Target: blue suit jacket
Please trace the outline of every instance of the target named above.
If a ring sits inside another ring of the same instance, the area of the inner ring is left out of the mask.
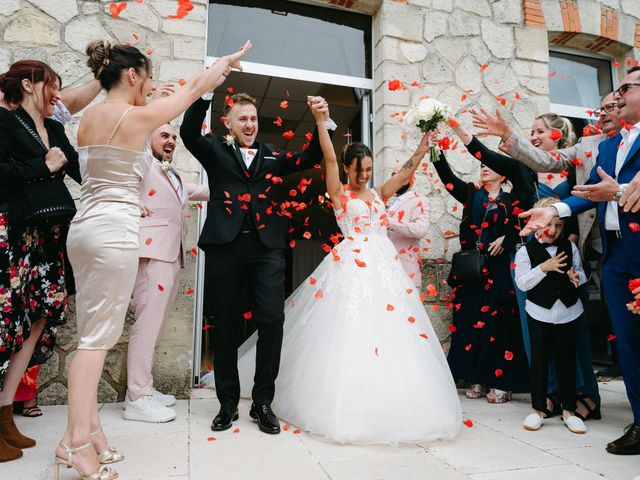
[[[585,184],[594,184],[601,181],[596,169],[601,166],[608,175],[616,178],[615,171],[616,157],[618,150],[618,146],[622,140],[622,136],[618,134],[599,144],[597,160]],[[640,224],[640,213],[625,213],[618,205],[618,210],[622,245],[629,260],[640,263],[640,232],[634,233],[628,225],[634,222]],[[586,211],[592,208],[597,208],[598,220],[603,246],[603,257],[607,252],[607,239],[605,229],[605,215],[607,202],[595,202],[575,196],[571,196],[562,201],[570,207],[573,215]],[[640,169],[640,135],[634,143],[625,160],[616,180],[621,184],[630,182]]]

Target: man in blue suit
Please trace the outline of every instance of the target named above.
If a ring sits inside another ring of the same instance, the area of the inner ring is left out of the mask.
[[[616,182],[617,188],[615,192],[611,192],[608,199],[590,198],[595,189],[576,187],[572,196],[552,207],[528,210],[519,216],[530,219],[521,234],[527,235],[537,230],[545,228],[555,216],[568,217],[597,207],[599,225],[603,246],[602,268],[605,297],[611,318],[617,347],[618,360],[635,421],[626,428],[623,436],[608,444],[606,449],[609,453],[629,455],[640,454],[640,318],[626,307],[636,300],[628,288],[628,281],[640,277],[640,232],[635,231],[640,227],[640,213],[633,213],[620,207],[619,202],[627,185],[640,170],[640,68],[632,68],[613,95],[618,105],[618,116],[625,121],[625,127],[616,135],[600,143],[597,160],[586,185],[592,185]]]

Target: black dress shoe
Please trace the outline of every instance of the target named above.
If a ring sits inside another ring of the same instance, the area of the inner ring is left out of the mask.
[[[250,417],[255,420],[256,420],[261,431],[270,434],[276,434],[280,433],[280,425],[278,419],[271,409],[270,405],[257,405],[252,403],[250,411]]]
[[[626,427],[624,435],[616,440],[608,444],[606,448],[607,452],[620,455],[640,455],[640,425],[631,424]]]
[[[232,426],[232,422],[238,420],[239,416],[237,407],[233,407],[221,406],[219,412],[213,420],[210,428],[214,431],[223,431],[228,429]]]

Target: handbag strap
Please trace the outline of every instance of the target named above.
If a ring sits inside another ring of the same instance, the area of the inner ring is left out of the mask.
[[[14,112],[15,113],[13,113],[15,117],[27,131],[42,147],[45,151],[45,152],[49,152],[49,148],[46,147],[41,138],[21,117]]]

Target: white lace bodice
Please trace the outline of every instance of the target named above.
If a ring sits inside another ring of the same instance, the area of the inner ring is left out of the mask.
[[[386,235],[388,222],[385,205],[376,190],[371,190],[375,198],[370,203],[364,200],[356,197],[352,197],[347,194],[343,199],[343,207],[335,212],[338,225],[345,237],[352,237],[362,235]]]

